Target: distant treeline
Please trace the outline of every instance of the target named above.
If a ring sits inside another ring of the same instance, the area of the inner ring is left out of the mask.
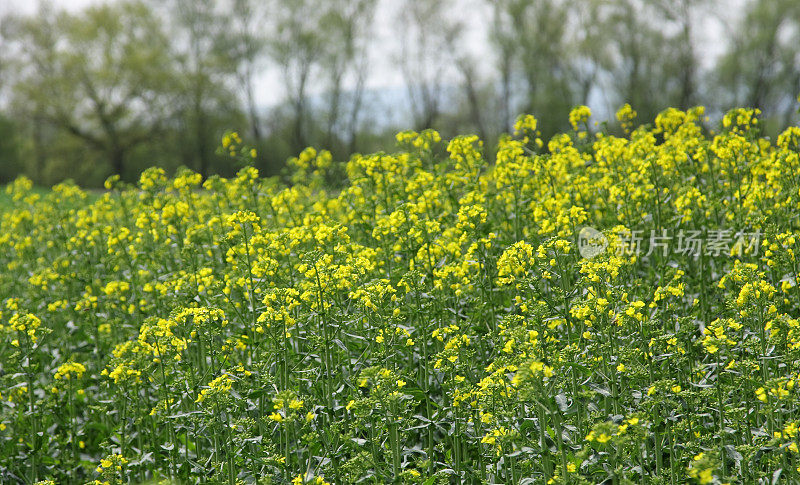
[[[800,3],[794,0],[263,0],[117,0],[67,13],[44,1],[34,15],[5,14],[0,23],[0,183],[23,173],[44,185],[70,178],[85,186],[97,186],[113,172],[130,181],[144,168],[157,164],[169,170],[185,165],[205,175],[232,173],[236,166],[216,152],[220,137],[228,129],[238,130],[249,144],[258,148],[257,166],[265,174],[278,174],[286,159],[310,145],[330,150],[338,160],[352,153],[392,148],[392,136],[397,130],[435,128],[445,134],[475,132],[491,146],[500,134],[509,130],[519,112],[535,113],[544,136],[569,128],[567,113],[575,105],[601,106],[608,114],[627,101],[646,122],[667,106],[684,108],[703,103],[713,115],[737,104],[761,109],[767,130],[796,121],[800,76]],[[393,66],[406,83],[401,95],[382,96],[367,87],[389,66]],[[258,105],[259,90],[276,83],[258,82],[266,71],[275,74],[285,98],[267,110]],[[407,113],[403,126],[391,125],[398,110]]]

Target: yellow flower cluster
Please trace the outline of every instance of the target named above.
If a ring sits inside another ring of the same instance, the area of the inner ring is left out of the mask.
[[[57,380],[63,379],[64,380],[69,380],[73,378],[80,379],[86,371],[86,368],[83,364],[75,362],[68,362],[59,366],[59,367],[53,377]]]
[[[226,395],[232,389],[233,380],[229,374],[223,374],[209,382],[208,387],[202,390],[194,401],[200,403],[213,398],[219,398]]]
[[[30,313],[22,314],[18,313],[14,313],[9,320],[9,325],[11,329],[23,334],[29,338],[31,342],[36,343],[38,338],[36,333],[41,325],[41,320],[36,316]],[[13,346],[19,346],[19,341],[15,339],[11,341]]]
[[[581,105],[573,108],[569,114],[569,121],[571,125],[575,131],[579,131],[581,124],[586,124],[591,116],[591,111],[589,107]]]

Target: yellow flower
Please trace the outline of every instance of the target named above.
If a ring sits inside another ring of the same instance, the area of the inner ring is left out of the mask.
[[[66,380],[70,380],[73,374],[76,378],[80,378],[85,373],[86,369],[84,365],[79,363],[72,362],[68,362],[61,365],[57,370],[54,376],[54,378],[58,380],[62,379]]]
[[[591,111],[589,107],[585,106],[578,106],[573,108],[569,114],[569,121],[574,130],[578,132],[580,123],[586,123],[591,116]]]
[[[536,119],[533,115],[525,115],[520,117],[515,121],[514,128],[515,134],[519,134],[525,132],[535,132],[537,129],[537,125],[538,123]]]
[[[632,121],[637,117],[637,113],[630,105],[626,103],[617,111],[616,116],[617,120],[621,123],[622,128],[627,132],[631,131],[632,125]]]

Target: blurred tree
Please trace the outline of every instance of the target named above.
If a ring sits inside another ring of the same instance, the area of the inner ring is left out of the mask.
[[[653,119],[656,114],[671,104],[675,98],[673,88],[679,62],[680,54],[674,47],[664,24],[664,18],[653,11],[654,5],[648,0],[622,0],[612,4],[607,26],[610,32],[614,32],[614,36],[609,37],[607,44],[615,62],[609,72],[612,83],[608,90],[618,106],[626,102],[630,103],[644,120]]]
[[[262,68],[262,57],[265,52],[268,40],[263,28],[266,16],[266,9],[264,3],[254,0],[233,0],[228,12],[230,25],[227,40],[228,48],[226,53],[235,64],[235,72],[237,81],[244,96],[244,102],[249,120],[252,135],[256,144],[260,144],[264,135],[263,129],[255,97],[255,81]]]
[[[462,80],[463,92],[467,107],[468,107],[467,116],[478,136],[483,140],[487,139],[487,130],[484,121],[484,114],[486,103],[486,96],[482,95],[481,91],[482,81],[479,76],[479,70],[477,62],[471,54],[467,52],[461,52],[454,63]]]
[[[309,144],[309,119],[310,109],[308,96],[313,74],[323,57],[325,40],[321,33],[320,27],[324,13],[318,0],[295,0],[288,2],[273,0],[269,5],[272,34],[268,41],[268,52],[281,73],[289,107],[292,126],[292,149],[297,154]]]
[[[239,58],[230,55],[230,47],[235,41],[230,24],[231,17],[216,10],[217,1],[211,0],[171,0],[167,3],[171,12],[172,50],[180,72],[174,87],[180,119],[185,126],[183,146],[189,149],[183,153],[188,165],[193,166],[204,178],[209,175],[219,137],[224,130],[236,127],[232,123],[239,111],[239,103],[231,88],[236,76]]]
[[[570,15],[574,5],[568,0],[497,0],[490,38],[500,61],[502,104],[510,116],[523,112],[536,114],[543,122],[549,133],[556,131],[564,126],[566,115],[570,108],[578,102],[574,80],[570,75],[574,70],[574,60],[569,57],[569,35]],[[520,94],[515,100],[513,95],[515,91]]]
[[[4,40],[5,49],[0,55],[6,65],[3,71],[3,87],[8,89],[7,94],[10,98],[10,113],[23,123],[18,123],[18,128],[28,133],[32,147],[30,173],[37,180],[42,180],[46,159],[46,151],[44,105],[48,102],[45,96],[36,96],[31,99],[23,93],[16,93],[14,89],[15,85],[25,88],[25,80],[41,79],[54,76],[53,69],[56,52],[56,13],[48,2],[41,2],[37,11],[38,25],[27,19],[10,14],[4,17],[0,34]]]
[[[0,59],[0,131],[15,134],[13,153],[25,160],[27,172],[42,181],[55,181],[66,173],[98,178],[113,170],[130,179],[135,171],[155,162],[170,169],[184,163],[205,175],[215,172],[230,173],[231,167],[214,153],[220,132],[248,125],[264,173],[277,173],[286,158],[311,145],[332,149],[337,158],[358,150],[381,149],[398,129],[437,127],[447,135],[472,130],[488,141],[511,128],[514,118],[520,112],[534,112],[545,137],[567,128],[567,111],[576,104],[593,105],[599,117],[608,117],[621,104],[629,101],[645,121],[668,106],[688,107],[704,100],[719,112],[737,103],[759,107],[778,124],[788,124],[796,112],[800,78],[800,5],[796,0],[738,0],[744,9],[725,8],[731,20],[719,61],[700,47],[700,35],[731,1],[715,2],[704,0],[406,0],[394,3],[371,0],[120,0],[64,14],[43,0],[35,16],[21,16],[2,3]],[[376,103],[366,102],[366,81],[384,76],[372,61],[390,51],[376,40],[381,8],[393,14],[389,31],[396,53],[392,74],[402,74],[411,121],[404,121],[397,97],[375,95]],[[286,98],[264,116],[257,104],[260,76],[272,68],[280,75]],[[368,111],[374,120],[384,116],[385,123],[365,123]],[[488,40],[488,52],[475,48]]]
[[[457,29],[454,35],[448,38],[449,43],[448,49],[452,54],[455,71],[460,87],[460,93],[453,93],[457,96],[452,104],[456,107],[457,111],[449,110],[458,123],[452,132],[473,131],[483,140],[488,141],[489,131],[487,125],[498,116],[492,116],[493,92],[493,86],[498,78],[484,68],[485,62],[471,49],[463,48],[470,40],[470,34],[474,34],[476,25],[464,24],[452,26]],[[475,10],[479,16],[481,9],[486,14],[491,14],[491,8],[479,0],[457,0],[451,7],[461,11]],[[459,104],[464,108],[459,110]]]
[[[368,74],[369,60],[367,48],[372,29],[377,0],[330,0],[320,3],[319,7],[324,9],[324,14],[321,20],[320,34],[324,40],[322,46],[324,53],[320,63],[322,82],[327,94],[324,146],[334,148],[334,138],[343,137],[348,153],[355,150],[363,100],[365,82]]]
[[[117,3],[90,7],[78,15],[44,9],[39,16],[7,18],[3,35],[15,41],[14,52],[20,66],[13,83],[14,105],[29,107],[25,110],[34,126],[34,138],[38,147],[45,122],[81,140],[109,160],[113,172],[126,175],[126,159],[133,149],[157,136],[170,108],[169,97],[164,94],[172,78],[169,59],[169,41],[160,22],[142,2],[124,1]]]
[[[451,79],[454,65],[453,48],[464,25],[453,14],[453,2],[449,0],[407,0],[397,4],[400,11],[401,50],[399,59],[410,104],[415,129],[420,130],[433,127],[443,110],[442,105],[445,101],[447,81]]]
[[[698,16],[698,10],[706,4],[708,0],[650,0],[657,13],[661,17],[674,24],[675,32],[671,37],[671,47],[676,52],[673,75],[677,85],[677,91],[674,105],[682,109],[687,109],[695,105],[697,101],[700,63],[696,50],[696,43],[694,37],[695,26]]]
[[[726,106],[743,105],[760,109],[768,115],[781,116],[785,125],[796,112],[796,98],[800,89],[800,3],[794,0],[751,0],[746,3],[743,17],[728,30],[731,41],[719,62],[715,78],[718,93]]]
[[[505,5],[502,1],[491,2],[492,8],[492,21],[490,25],[488,39],[497,60],[497,68],[499,79],[499,91],[501,111],[501,122],[499,132],[509,132],[512,126],[514,114],[512,104],[512,87],[514,59],[517,49],[514,37],[510,34],[511,28],[510,24],[511,20],[506,14]]]
[[[600,84],[603,77],[609,70],[613,64],[612,54],[609,48],[609,25],[610,11],[607,7],[607,0],[585,0],[578,3],[573,3],[569,10],[569,16],[566,43],[564,48],[566,57],[572,61],[566,64],[574,98],[576,104],[588,105],[592,103],[592,93],[600,91]]]
[[[22,173],[24,168],[20,155],[21,155],[20,138],[16,124],[11,120],[0,114],[0,183],[6,183],[14,179],[18,174]]]

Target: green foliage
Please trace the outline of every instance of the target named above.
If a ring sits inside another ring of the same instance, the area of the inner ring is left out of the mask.
[[[18,132],[19,128],[13,121],[0,115],[0,183],[5,183],[14,179],[17,175],[23,171],[24,165],[22,159],[21,140],[22,138]]]
[[[162,168],[145,169],[134,186],[112,175],[103,194],[92,196],[71,183],[39,191],[24,177],[7,186],[0,207],[0,418],[0,482],[117,484],[167,480],[173,483],[660,483],[743,484],[800,479],[800,294],[798,290],[800,129],[789,126],[774,141],[761,136],[757,110],[730,110],[711,136],[702,108],[662,111],[651,124],[637,127],[630,105],[618,112],[625,136],[591,131],[591,109],[578,105],[567,117],[571,130],[542,141],[534,116],[520,117],[513,134],[501,135],[494,165],[485,158],[483,141],[471,134],[445,140],[434,130],[399,132],[396,151],[354,155],[342,164],[327,150],[308,148],[289,160],[289,185],[246,166],[229,179],[182,169],[170,178]],[[258,155],[237,133],[227,132],[218,153],[246,165]]]
[[[751,106],[766,112],[774,113],[779,123],[787,123],[796,113],[794,102],[800,83],[800,77],[798,73],[797,46],[800,41],[800,5],[796,2],[781,0],[765,0],[748,4],[739,22],[732,28],[733,38],[721,60],[714,80],[723,96],[727,97],[729,102]]]

